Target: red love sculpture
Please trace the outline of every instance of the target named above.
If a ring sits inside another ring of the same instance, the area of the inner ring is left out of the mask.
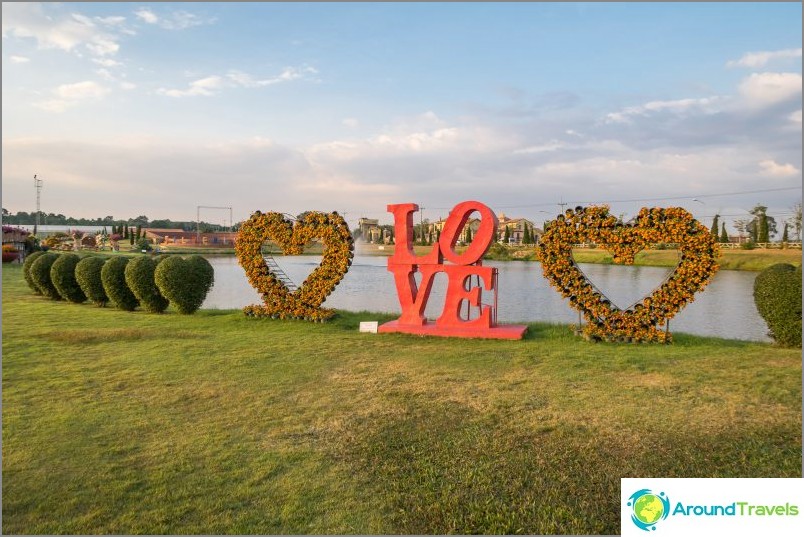
[[[388,270],[393,273],[402,312],[399,319],[381,325],[378,332],[398,332],[437,336],[505,339],[521,339],[528,328],[524,325],[497,325],[496,320],[498,272],[496,268],[482,266],[482,258],[494,240],[499,220],[490,208],[476,201],[465,201],[455,206],[448,217],[439,240],[426,255],[416,256],[413,250],[413,214],[419,207],[412,203],[387,206],[387,210],[394,215],[396,242],[395,254],[388,259]],[[444,308],[435,323],[428,322],[424,314],[436,273],[446,273],[448,281]],[[455,245],[471,214],[476,211],[481,215],[479,227],[467,249],[459,255],[455,250]],[[493,305],[482,303],[482,294],[484,290],[494,295]],[[480,311],[478,317],[470,319],[469,310],[472,306]],[[480,286],[466,285],[474,275]],[[421,272],[421,284],[417,285],[415,278],[417,272]]]

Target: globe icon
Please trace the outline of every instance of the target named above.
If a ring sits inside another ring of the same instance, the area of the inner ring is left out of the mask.
[[[648,493],[637,498],[633,505],[634,516],[641,522],[646,525],[654,524],[661,518],[664,513],[664,505],[657,495]]]

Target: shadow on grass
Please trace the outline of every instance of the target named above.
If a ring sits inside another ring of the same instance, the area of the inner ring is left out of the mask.
[[[70,344],[92,344],[112,342],[137,341],[152,339],[202,339],[210,337],[209,335],[192,331],[182,330],[167,332],[161,329],[118,328],[100,329],[86,329],[62,330],[44,333],[41,337],[57,343]]]
[[[338,455],[355,469],[355,474],[366,476],[364,486],[390,501],[386,531],[405,534],[617,534],[620,529],[620,478],[659,475],[667,477],[800,477],[800,447],[792,454],[790,439],[801,432],[793,426],[705,435],[663,431],[651,436],[636,436],[613,430],[600,430],[581,422],[561,422],[530,430],[513,428],[492,414],[482,414],[456,402],[435,403],[420,396],[409,395],[400,400],[389,401],[399,412],[365,416],[351,426],[353,440],[342,441]],[[744,456],[745,451],[764,454],[752,459]]]

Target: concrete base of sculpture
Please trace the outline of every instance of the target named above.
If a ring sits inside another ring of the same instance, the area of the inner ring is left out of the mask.
[[[498,339],[504,339],[517,340],[522,339],[527,329],[527,325],[499,325],[492,327],[471,327],[463,329],[452,326],[439,326],[433,323],[427,323],[421,326],[400,324],[396,320],[379,325],[378,333],[402,333],[429,336]]]

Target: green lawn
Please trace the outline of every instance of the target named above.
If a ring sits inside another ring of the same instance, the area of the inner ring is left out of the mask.
[[[801,477],[801,350],[676,334],[673,346],[586,343],[572,336],[567,327],[533,324],[522,342],[452,340],[401,335],[358,334],[358,321],[387,319],[376,314],[344,313],[328,324],[246,319],[240,311],[202,311],[195,315],[133,313],[48,301],[26,290],[19,265],[3,266],[3,533],[313,533],[481,533],[618,534],[620,477]]]
[[[772,265],[779,263],[802,264],[802,253],[801,249],[769,250],[736,250],[722,249],[717,262],[721,270],[737,270],[760,271]],[[634,265],[675,267],[680,259],[677,250],[647,250],[636,254]],[[612,264],[614,259],[608,251],[601,249],[575,249],[572,254],[576,261],[586,263],[593,263]]]
[[[717,262],[722,270],[737,270],[760,271],[776,263],[802,264],[802,249],[763,249],[747,250],[727,249],[723,248]],[[679,257],[678,250],[645,250],[637,253],[634,265],[671,267],[678,265]],[[493,246],[483,259],[496,260],[522,260],[535,261],[536,246],[499,246]],[[575,261],[583,263],[612,264],[613,258],[610,252],[599,248],[593,249],[579,248],[572,251]],[[361,243],[357,247],[356,253],[363,255],[391,256],[395,250],[393,245],[382,246],[382,250],[376,245]],[[433,246],[414,246],[415,255],[423,255],[429,252]],[[455,251],[462,252],[466,247],[457,247]]]

